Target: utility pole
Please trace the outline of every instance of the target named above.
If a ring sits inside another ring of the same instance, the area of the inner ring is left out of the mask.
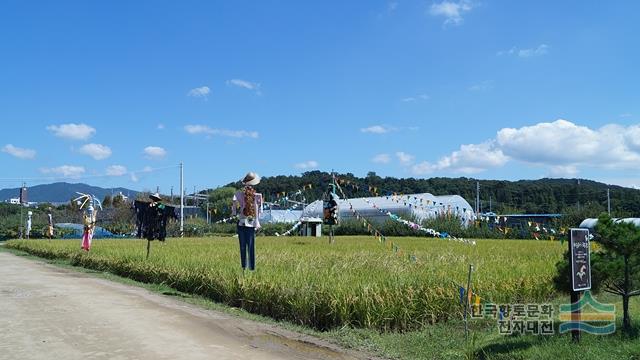
[[[479,185],[479,181],[477,181],[476,184],[476,213],[479,218],[479,212],[480,201],[479,198],[479,189],[480,189]]]
[[[172,185],[170,191],[171,203],[173,203],[173,187]]]
[[[610,190],[611,189],[607,188],[607,203],[608,215],[611,216],[611,212],[610,195]]]
[[[181,161],[180,166],[180,187],[181,191],[180,196],[180,237],[184,237],[184,185],[183,164]]]
[[[580,195],[579,191],[580,187],[580,179],[577,179],[577,185],[576,196],[578,211],[580,208]]]
[[[492,212],[492,198],[490,194],[489,205],[489,212]]]
[[[156,193],[159,193],[159,186],[157,186],[156,189]]]

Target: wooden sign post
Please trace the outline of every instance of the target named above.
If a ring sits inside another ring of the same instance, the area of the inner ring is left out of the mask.
[[[571,266],[571,283],[572,287],[571,296],[572,309],[571,322],[580,322],[580,308],[578,308],[578,304],[580,297],[582,291],[591,289],[590,245],[588,229],[574,228],[570,229],[569,251]],[[580,342],[580,330],[576,329],[572,331],[572,341],[576,342]]]

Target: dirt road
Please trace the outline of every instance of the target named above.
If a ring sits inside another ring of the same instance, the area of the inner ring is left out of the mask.
[[[277,327],[242,319],[215,311],[205,310],[170,297],[152,293],[144,289],[120,284],[81,273],[13,255],[5,252],[0,253],[0,359],[272,359],[363,359],[362,355],[346,352],[315,338],[290,332]]]

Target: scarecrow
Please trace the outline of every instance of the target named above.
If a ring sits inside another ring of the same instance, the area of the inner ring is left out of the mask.
[[[87,205],[86,209],[83,214],[83,232],[81,248],[89,253],[90,249],[92,240],[95,229],[95,227],[97,216],[97,210],[94,206],[98,207],[102,210],[101,202],[97,200],[95,196],[81,193],[77,193],[82,196],[74,199],[80,206],[80,211]]]
[[[323,224],[328,225],[330,229],[329,234],[330,243],[334,243],[334,237],[333,226],[339,224],[339,209],[337,200],[339,199],[335,191],[335,184],[330,184],[326,192],[323,196]]]
[[[169,218],[177,219],[175,212],[175,207],[165,205],[159,193],[149,195],[151,202],[145,202],[136,200],[133,205],[136,214],[137,232],[137,237],[148,239],[147,248],[147,259],[150,251],[150,241],[157,240],[164,242],[166,238],[166,226]]]
[[[53,224],[52,214],[51,213],[52,209],[50,206],[48,209],[47,219],[48,217],[48,226],[47,231],[46,233],[48,238],[50,239],[52,238],[54,233]]]

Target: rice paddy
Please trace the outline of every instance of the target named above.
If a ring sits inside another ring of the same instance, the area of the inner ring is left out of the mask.
[[[415,254],[415,262],[397,254],[373,237],[338,237],[335,244],[330,245],[325,238],[289,237],[258,237],[256,241],[256,271],[243,273],[240,267],[237,238],[223,237],[168,239],[166,243],[153,242],[150,257],[146,259],[146,240],[95,240],[90,253],[81,252],[79,240],[10,240],[6,246],[44,257],[69,259],[75,265],[113,273],[140,281],[167,285],[181,291],[201,295],[219,302],[260,314],[323,330],[346,326],[384,331],[408,331],[420,329],[429,324],[460,318],[462,310],[459,300],[458,285],[465,285],[469,264],[474,266],[472,290],[486,302],[542,302],[554,297],[552,278],[555,273],[555,263],[560,259],[565,248],[557,242],[512,240],[479,240],[475,246],[441,239],[423,238],[389,238],[407,254]]]

